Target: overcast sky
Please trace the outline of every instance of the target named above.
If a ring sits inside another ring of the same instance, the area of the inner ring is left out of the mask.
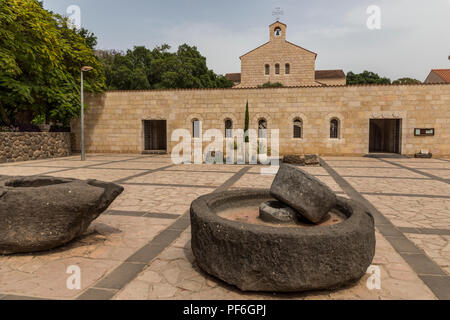
[[[183,43],[194,44],[207,59],[208,66],[217,73],[240,72],[239,56],[268,41],[268,25],[275,21],[271,11],[280,6],[285,13],[280,20],[288,25],[287,40],[318,53],[316,69],[342,69],[346,72],[374,71],[393,80],[402,77],[413,77],[423,81],[432,68],[450,68],[450,0],[314,0],[173,0],[44,0],[45,8],[64,15],[69,5],[78,5],[81,10],[81,25],[97,35],[99,49],[116,49],[125,50],[136,45],[146,45],[149,49],[166,42],[174,48]],[[381,30],[369,30],[366,24],[369,15],[365,12],[370,5],[378,5],[381,10]]]

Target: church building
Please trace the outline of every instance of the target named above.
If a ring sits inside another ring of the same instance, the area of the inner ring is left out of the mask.
[[[270,140],[272,131],[278,131],[280,156],[288,154],[306,154],[358,156],[380,152],[415,156],[416,153],[432,153],[434,157],[450,156],[450,83],[429,79],[434,84],[396,85],[347,85],[343,70],[315,70],[317,54],[286,40],[287,25],[276,21],[270,27],[270,41],[241,56],[241,73],[227,76],[236,84],[233,88],[221,89],[186,89],[130,91],[108,91],[102,94],[87,95],[87,109],[85,115],[85,144],[87,152],[104,153],[171,153],[180,142],[174,133],[182,129],[206,148],[211,143],[202,137],[209,129],[220,130],[224,137],[228,132],[246,127],[246,105],[248,104],[249,128],[257,131],[262,128],[267,129]],[[80,120],[71,123],[78,151],[80,146]],[[284,87],[272,88],[261,88],[265,83],[281,83]]]
[[[233,81],[238,88],[262,86],[267,83],[281,83],[284,87],[305,86],[313,86],[346,85],[346,74],[341,70],[315,70],[315,66],[317,54],[313,52],[286,40],[287,29],[287,25],[278,21],[269,26],[269,42],[266,43],[240,57],[241,63],[241,73],[227,74],[227,79]]]

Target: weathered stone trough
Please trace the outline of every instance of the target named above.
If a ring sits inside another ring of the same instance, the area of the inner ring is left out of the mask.
[[[66,244],[84,233],[92,222],[123,192],[123,187],[110,183],[93,180],[84,181],[72,179],[48,177],[20,177],[2,181],[0,188],[0,254],[25,253],[47,250]]]
[[[257,211],[261,204],[266,203],[273,204],[275,200],[269,190],[255,189],[246,189],[205,195],[194,201],[191,206],[192,248],[197,264],[206,272],[244,291],[295,292],[310,290],[333,289],[357,281],[365,274],[373,259],[375,250],[375,240],[374,219],[362,204],[337,196],[328,216],[318,224],[310,222],[294,222],[290,225],[282,224],[269,224],[264,222],[250,223],[252,212]],[[244,217],[233,220],[225,217],[227,212],[244,212]],[[330,213],[336,218],[330,219]]]

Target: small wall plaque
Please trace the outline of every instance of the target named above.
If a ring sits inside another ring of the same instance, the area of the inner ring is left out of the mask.
[[[415,129],[414,130],[414,135],[417,136],[434,136],[435,134],[435,129],[433,128],[425,129],[417,128]]]

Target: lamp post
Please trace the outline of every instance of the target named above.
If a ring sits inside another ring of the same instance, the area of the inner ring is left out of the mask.
[[[88,72],[92,70],[93,70],[93,68],[89,66],[83,66],[81,69],[81,160],[85,162],[85,156],[84,127],[84,91],[83,74],[84,72]]]

